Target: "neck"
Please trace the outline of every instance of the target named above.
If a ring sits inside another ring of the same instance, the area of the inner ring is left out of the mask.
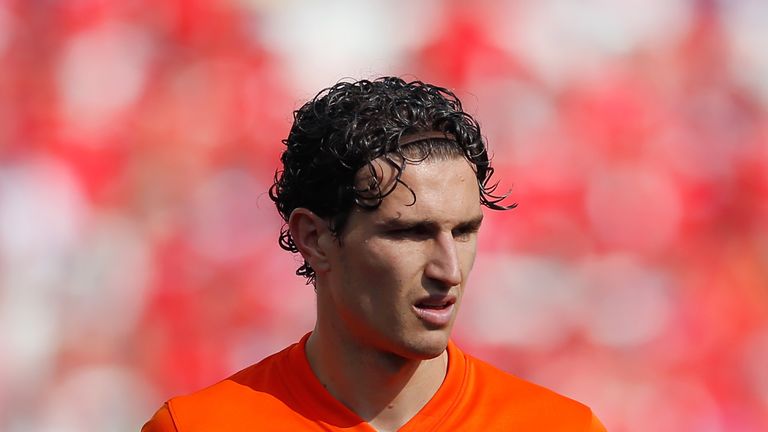
[[[397,430],[418,413],[437,391],[446,375],[448,356],[445,351],[437,357],[425,360],[405,358],[369,347],[344,343],[336,332],[327,332],[317,325],[307,341],[306,352],[307,358],[314,373],[330,394],[379,431]]]

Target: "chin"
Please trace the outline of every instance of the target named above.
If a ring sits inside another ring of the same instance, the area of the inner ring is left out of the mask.
[[[411,353],[408,357],[421,360],[428,360],[439,356],[446,350],[449,338],[447,334],[441,334],[439,335],[429,335],[419,340],[414,341],[405,348]]]
[[[442,348],[444,349],[432,351],[428,351],[421,353],[424,354],[418,358],[421,360],[427,360],[432,359],[438,357],[445,351],[445,347]]]

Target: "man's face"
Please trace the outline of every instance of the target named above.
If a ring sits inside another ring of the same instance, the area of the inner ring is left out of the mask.
[[[318,288],[319,318],[332,321],[330,328],[346,342],[372,348],[407,358],[432,358],[444,352],[462,297],[465,284],[475,258],[477,234],[482,217],[478,187],[474,171],[468,161],[460,157],[447,160],[426,160],[418,164],[405,166],[401,179],[416,195],[415,203],[411,192],[400,183],[375,212],[353,208],[342,234],[341,244],[327,241],[329,269]],[[380,179],[385,186],[391,184],[393,171],[387,164],[374,161]],[[368,171],[364,168],[358,175],[358,183],[367,184]]]

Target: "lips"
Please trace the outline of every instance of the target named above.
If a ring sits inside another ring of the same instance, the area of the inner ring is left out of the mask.
[[[432,309],[442,309],[446,307],[455,303],[455,296],[431,296],[427,298],[416,303],[417,307]]]
[[[445,327],[451,322],[454,306],[456,302],[456,297],[452,295],[431,295],[420,300],[414,304],[413,308],[417,316],[428,325],[432,327]]]

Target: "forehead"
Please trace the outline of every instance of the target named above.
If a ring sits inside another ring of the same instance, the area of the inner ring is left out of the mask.
[[[431,158],[415,163],[406,163],[399,181],[396,185],[396,171],[391,164],[381,158],[372,161],[374,174],[370,169],[364,168],[357,173],[356,185],[370,185],[371,176],[375,175],[383,190],[389,190],[394,185],[393,191],[383,199],[380,206],[375,211],[367,211],[357,208],[352,212],[367,214],[372,221],[395,218],[414,220],[427,219],[448,222],[462,222],[481,215],[479,188],[473,166],[463,157],[450,157],[446,158]]]

